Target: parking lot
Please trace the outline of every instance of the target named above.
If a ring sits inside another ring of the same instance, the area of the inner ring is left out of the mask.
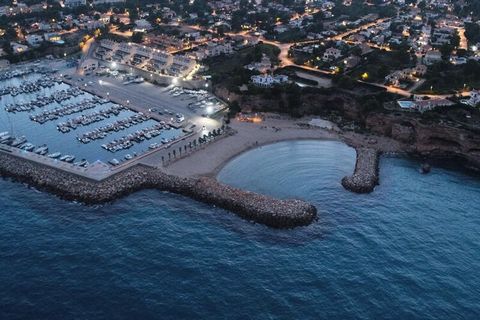
[[[131,108],[153,116],[158,119],[176,122],[180,126],[184,127],[211,125],[212,123],[211,118],[216,118],[215,115],[227,106],[206,90],[191,90],[185,89],[171,85],[164,87],[147,82],[135,83],[131,79],[124,75],[104,75],[100,76],[91,74],[82,76],[73,74],[65,76],[71,81],[80,87],[90,90],[123,104],[130,106]],[[216,124],[212,129],[219,125]]]
[[[93,70],[90,74],[79,75],[73,71],[69,72],[64,71],[63,78],[68,82],[78,86],[90,92],[125,106],[137,112],[141,112],[154,119],[171,123],[183,130],[186,134],[185,138],[173,143],[176,149],[185,147],[212,131],[223,126],[223,120],[227,105],[212,94],[206,90],[190,90],[172,85],[168,86],[162,86],[143,81],[130,75],[109,72],[98,76]],[[149,165],[161,166],[164,159],[169,159],[170,145],[165,148],[159,148],[148,152],[137,160]]]

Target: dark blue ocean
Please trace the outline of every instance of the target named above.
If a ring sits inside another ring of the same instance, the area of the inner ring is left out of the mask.
[[[353,171],[355,152],[339,142],[299,141],[274,144],[243,154],[225,167],[218,177],[226,183],[281,197],[298,197],[313,202],[319,209],[319,220],[310,226],[291,230],[274,230],[247,222],[228,212],[179,196],[152,190],[142,191],[110,204],[94,207],[68,202],[13,182],[0,179],[0,319],[480,319],[480,179],[458,172],[434,167],[430,175],[418,174],[419,163],[400,158],[383,158],[381,162],[381,184],[371,195],[356,195],[343,190],[339,179]]]

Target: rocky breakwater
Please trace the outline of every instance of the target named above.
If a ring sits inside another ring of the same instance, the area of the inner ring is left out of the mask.
[[[282,200],[225,185],[212,178],[203,177],[196,180],[191,191],[191,197],[206,203],[212,203],[234,212],[245,219],[261,223],[274,228],[288,228],[296,226],[308,225],[316,218],[316,208],[312,205],[300,200],[288,199],[290,200]]]
[[[220,183],[212,178],[181,178],[176,176],[168,175],[157,169],[141,165],[130,168],[101,181],[96,181],[31,161],[20,159],[10,154],[0,153],[0,174],[34,186],[40,189],[48,191],[68,200],[75,200],[90,204],[107,202],[142,189],[156,189],[184,195],[200,201],[226,209],[233,212],[242,218],[276,228],[291,228],[310,224],[316,218],[316,208],[312,205],[300,200],[282,200],[231,187]]]
[[[379,180],[378,176],[379,156],[378,151],[370,148],[359,148],[357,151],[355,170],[352,176],[347,176],[342,179],[342,184],[344,188],[353,192],[358,193],[369,193],[373,191]]]

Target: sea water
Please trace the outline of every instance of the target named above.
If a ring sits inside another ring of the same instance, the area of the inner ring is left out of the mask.
[[[479,319],[480,310],[480,179],[457,172],[434,167],[429,175],[418,174],[419,163],[399,158],[381,158],[380,184],[371,195],[357,195],[344,190],[340,183],[341,177],[352,172],[355,160],[354,150],[336,141],[296,141],[270,145],[243,154],[228,164],[219,174],[219,180],[232,185],[284,198],[300,198],[314,203],[318,209],[318,220],[309,226],[290,230],[276,230],[247,222],[226,211],[179,196],[154,190],[145,190],[103,206],[88,206],[66,201],[13,182],[0,180],[1,211],[0,220],[0,319],[301,319]]]

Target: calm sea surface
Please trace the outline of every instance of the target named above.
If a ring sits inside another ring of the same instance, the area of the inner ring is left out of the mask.
[[[339,179],[353,170],[355,152],[339,142],[300,141],[274,144],[246,153],[235,159],[220,172],[219,179],[232,185],[281,197],[299,197],[312,202],[319,208],[319,220],[309,227],[292,230],[273,230],[246,222],[225,211],[179,196],[152,190],[139,192],[111,204],[93,207],[64,201],[13,182],[0,180],[0,319],[339,319],[480,319],[480,180],[459,173],[436,168],[428,175],[419,175],[417,163],[402,159],[384,158],[381,162],[381,184],[371,195],[355,195],[342,189]]]

